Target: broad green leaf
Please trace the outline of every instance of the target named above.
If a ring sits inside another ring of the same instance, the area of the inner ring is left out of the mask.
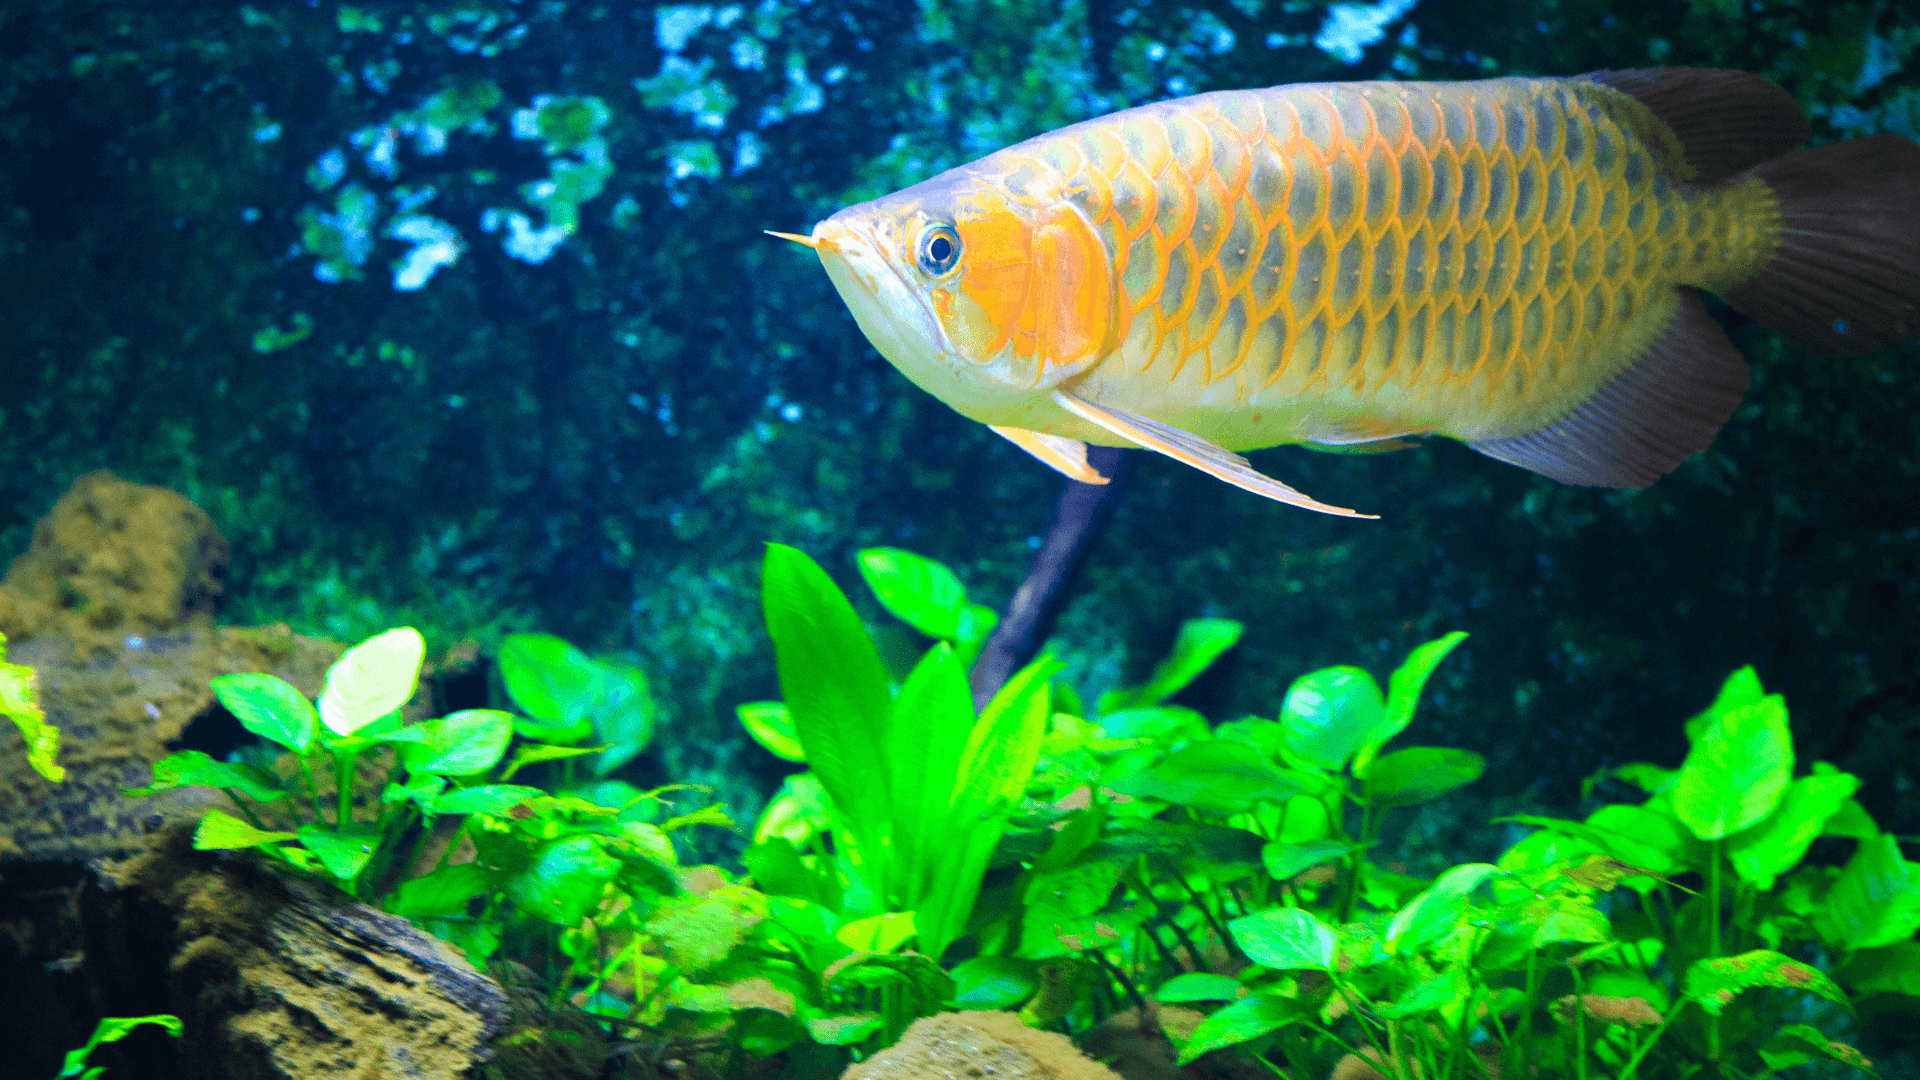
[[[1848,799],[1825,824],[1822,835],[1847,837],[1864,840],[1879,836],[1880,830],[1870,815],[1855,799]]]
[[[1212,1050],[1250,1041],[1293,1022],[1312,1017],[1312,1008],[1294,1000],[1266,993],[1257,993],[1228,1005],[1210,1015],[1196,1027],[1191,1036],[1182,1047],[1177,1063],[1183,1065]]]
[[[1119,867],[1107,861],[1094,861],[1060,871],[1032,874],[1023,898],[1024,903],[1030,907],[1045,907],[1052,913],[1073,917],[1091,916],[1105,907],[1117,884],[1120,872]]]
[[[1123,794],[1158,799],[1200,810],[1228,813],[1250,809],[1255,799],[1284,800],[1320,787],[1316,777],[1274,766],[1260,752],[1244,743],[1220,740],[1199,741],[1165,758],[1145,772],[1113,781],[1112,787]]]
[[[1223,653],[1237,643],[1244,629],[1243,624],[1233,620],[1213,618],[1203,618],[1185,621],[1177,633],[1171,654],[1157,665],[1143,686],[1106,691],[1098,700],[1097,711],[1102,715],[1134,707],[1156,705],[1173,695],[1193,681]]]
[[[471,900],[489,893],[493,887],[490,875],[477,863],[461,863],[442,867],[427,874],[404,882],[387,897],[384,904],[387,911],[412,918],[416,917],[465,915]]]
[[[1577,839],[1628,864],[1658,872],[1679,869],[1677,857],[1670,852],[1686,839],[1674,844],[1668,833],[1678,825],[1669,818],[1664,827],[1659,819],[1665,816],[1641,807],[1608,806],[1596,812],[1591,822],[1583,823],[1532,815],[1513,815],[1494,819],[1496,823],[1513,822],[1532,826]],[[1516,864],[1512,869],[1524,869]]]
[[[46,779],[56,783],[65,781],[65,769],[57,764],[60,735],[58,728],[45,722],[45,713],[38,703],[34,670],[29,666],[6,662],[5,635],[0,633],[0,711],[14,721],[25,743],[30,767]]]
[[[1208,739],[1211,735],[1209,726],[1204,716],[1193,710],[1178,706],[1143,706],[1100,715],[1097,726],[1112,740],[1145,740],[1157,746],[1168,747],[1178,742]]]
[[[593,733],[594,713],[608,678],[607,670],[565,640],[550,634],[512,634],[503,639],[499,659],[502,680],[510,698],[528,719],[517,721],[514,728],[525,737],[553,744],[574,745]]]
[[[285,680],[273,675],[254,673],[222,675],[212,679],[210,685],[223,706],[250,732],[299,753],[305,753],[315,736],[320,718],[312,702]]]
[[[963,755],[977,720],[966,672],[950,644],[942,641],[927,651],[901,686],[889,715],[886,783],[892,798],[893,853],[899,871],[894,883],[899,905],[918,909],[931,883],[933,870],[952,843],[950,818]]]
[[[1340,770],[1384,720],[1384,700],[1374,677],[1360,668],[1343,666],[1324,669],[1299,677],[1289,689],[1279,718],[1286,748],[1301,760],[1332,772]]]
[[[193,845],[196,850],[214,850],[241,849],[296,839],[296,834],[289,832],[264,831],[218,810],[209,810],[196,830]]]
[[[1778,694],[1709,714],[1699,726],[1672,792],[1675,814],[1701,840],[1723,839],[1762,820],[1777,807],[1790,780],[1794,760],[1785,706]]]
[[[1317,840],[1299,843],[1272,842],[1263,846],[1261,853],[1262,863],[1269,876],[1278,881],[1287,880],[1313,866],[1345,857],[1355,849],[1356,845],[1333,840]]]
[[[1658,798],[1641,805],[1612,804],[1602,807],[1589,816],[1586,823],[1604,841],[1600,846],[1609,854],[1628,864],[1659,873],[1674,873],[1686,865],[1692,838],[1683,825],[1665,809],[1669,804]]]
[[[380,844],[381,837],[376,823],[351,823],[337,830],[330,826],[311,824],[301,826],[297,833],[302,845],[317,856],[329,874],[343,881],[351,881],[366,867]]]
[[[1871,1064],[1859,1050],[1849,1045],[1829,1040],[1819,1029],[1806,1024],[1791,1024],[1783,1027],[1758,1049],[1760,1056],[1773,1071],[1816,1061],[1831,1060],[1873,1074]]]
[[[1907,940],[1920,928],[1920,872],[1903,858],[1896,836],[1884,835],[1862,842],[1826,895],[1824,908],[1835,932],[1849,949],[1867,949]]]
[[[1024,796],[1038,758],[1050,712],[1049,680],[1064,666],[1045,655],[1014,674],[982,711],[962,752],[953,790],[948,831],[957,840],[942,847],[919,909],[920,949],[937,961],[946,947],[963,933],[989,859],[1005,828],[1005,819]]]
[[[1284,815],[1276,841],[1285,844],[1302,844],[1324,840],[1332,836],[1332,821],[1325,802],[1322,798],[1302,795],[1293,797],[1282,804]]]
[[[769,543],[763,566],[763,607],[775,650],[780,685],[799,741],[811,769],[849,823],[872,872],[884,873],[884,866],[871,861],[885,859],[892,805],[884,781],[887,758],[886,737],[892,702],[887,676],[872,642],[843,593],[812,559],[792,547]]]
[[[859,952],[890,953],[916,934],[914,912],[897,912],[857,919],[842,925],[835,933],[836,940]]]
[[[550,634],[521,633],[508,635],[501,643],[499,662],[504,687],[514,704],[530,718],[550,726],[574,726],[586,719],[587,703],[594,698],[602,674],[601,667],[568,641]]]
[[[1721,1015],[1739,992],[1758,987],[1808,990],[1852,1010],[1845,994],[1823,972],[1778,953],[1766,950],[1754,950],[1740,955],[1696,961],[1689,967],[1686,977],[1686,995],[1713,1016]]]
[[[927,636],[951,641],[960,639],[961,624],[967,605],[966,590],[952,570],[939,562],[902,549],[881,547],[861,550],[857,557],[861,574],[880,602],[891,613]]]
[[[999,620],[999,614],[992,609],[978,603],[967,603],[962,610],[956,631],[956,647],[962,656],[969,658],[977,655],[980,648],[991,635]]]
[[[1273,970],[1311,969],[1327,971],[1333,968],[1336,952],[1336,939],[1333,931],[1308,912],[1299,908],[1275,908],[1230,921],[1229,929],[1242,951],[1256,963]]]
[[[444,776],[429,774],[412,774],[403,782],[389,782],[382,791],[381,800],[383,804],[389,804],[413,801],[425,808],[435,796],[446,788],[448,781]]]
[[[1012,1008],[1031,997],[1041,987],[1038,966],[1034,961],[1006,956],[981,956],[959,963],[950,973],[956,986],[955,1004],[962,1009],[995,1010]]]
[[[1920,941],[1904,940],[1889,945],[1855,951],[1834,975],[1858,995],[1877,991],[1920,997]]]
[[[544,743],[523,743],[516,748],[507,768],[498,779],[508,780],[523,767],[551,760],[565,759],[599,753],[602,748],[561,746]]]
[[[1286,728],[1278,721],[1257,717],[1248,717],[1241,720],[1220,725],[1214,729],[1214,738],[1241,742],[1253,747],[1270,759],[1279,760],[1286,747]]]
[[[1239,980],[1230,976],[1196,972],[1178,975],[1168,980],[1154,993],[1154,999],[1161,1002],[1173,1003],[1197,1001],[1235,1001],[1246,991]]]
[[[413,772],[455,776],[476,775],[487,771],[500,761],[512,737],[513,715],[497,710],[468,708],[424,723],[425,742],[400,744],[399,751],[400,760]]]
[[[1412,987],[1394,1000],[1379,1007],[1378,1014],[1389,1019],[1402,1019],[1423,1013],[1445,1010],[1452,1006],[1463,1006],[1472,993],[1472,988],[1463,969],[1455,968],[1439,976],[1428,979]]]
[[[1502,925],[1524,927],[1531,936],[1531,943],[1535,948],[1558,942],[1602,943],[1610,939],[1607,916],[1597,909],[1589,895],[1560,892],[1548,892],[1502,910]]]
[[[323,723],[337,735],[347,736],[400,709],[415,691],[426,644],[417,630],[405,626],[374,636],[348,650],[327,672],[325,687],[318,703],[318,714]]]
[[[776,756],[788,761],[805,762],[805,755],[795,735],[791,718],[784,702],[749,702],[736,707],[736,713],[749,734],[763,747]]]
[[[792,843],[780,837],[774,837],[748,847],[742,854],[742,859],[757,888],[766,895],[796,897],[829,907],[820,874],[806,865]]]
[[[1796,866],[1830,819],[1859,787],[1859,780],[1852,775],[1816,766],[1816,774],[1790,782],[1776,810],[1757,824],[1732,836],[1727,846],[1728,859],[1743,880],[1763,891],[1772,889],[1777,877]]]
[[[162,1027],[172,1037],[181,1037],[185,1026],[179,1017],[169,1014],[156,1014],[136,1017],[109,1017],[99,1020],[91,1036],[83,1046],[66,1052],[61,1073],[57,1074],[55,1080],[65,1080],[72,1077],[81,1077],[85,1080],[93,1080],[104,1071],[101,1067],[87,1068],[86,1064],[93,1050],[101,1045],[120,1041],[140,1026],[155,1025]]]
[[[1356,777],[1365,777],[1372,762],[1382,747],[1410,724],[1425,684],[1439,664],[1468,636],[1465,632],[1456,631],[1415,648],[1404,662],[1390,675],[1388,694],[1378,725],[1368,733],[1355,754],[1352,771]]]
[[[1766,696],[1756,672],[1750,665],[1733,673],[1726,679],[1715,700],[1704,712],[1687,721],[1685,729],[1689,741],[1695,741],[1707,725],[1726,713],[1762,702]]]
[[[1426,801],[1478,779],[1485,772],[1486,762],[1482,755],[1466,750],[1429,747],[1410,747],[1379,757],[1368,767],[1365,777],[1366,798],[1376,807],[1402,807]]]
[[[884,1026],[883,1017],[873,1012],[851,1015],[805,1019],[806,1029],[814,1041],[831,1046],[854,1045],[881,1031]]]
[[[644,672],[633,666],[601,661],[599,665],[603,674],[592,707],[592,721],[597,738],[607,745],[607,749],[592,762],[595,775],[605,776],[639,755],[649,744],[655,727],[657,707]]]
[[[525,801],[546,794],[541,788],[519,785],[495,784],[455,789],[435,796],[427,805],[431,813],[438,815],[482,813],[500,815]]]
[[[1467,895],[1489,877],[1500,872],[1493,864],[1476,863],[1457,866],[1447,871],[1397,913],[1389,925],[1383,948],[1388,953],[1410,952],[1450,933],[1459,925],[1466,906]]]
[[[527,911],[547,921],[564,927],[577,925],[588,913],[599,907],[604,886],[619,871],[620,861],[605,854],[593,838],[586,836],[572,836],[555,841],[542,848],[531,866],[511,879],[507,889],[508,898]]]
[[[197,786],[232,789],[258,801],[273,801],[287,795],[276,777],[257,766],[216,761],[202,751],[178,751],[154,763],[152,781],[146,786],[122,790],[128,797],[143,797],[168,789]]]

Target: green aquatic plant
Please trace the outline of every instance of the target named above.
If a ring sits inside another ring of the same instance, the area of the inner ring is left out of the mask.
[[[1920,878],[1851,798],[1858,781],[1824,764],[1794,780],[1785,706],[1744,670],[1688,729],[1694,750],[1678,771],[1635,764],[1604,775],[1643,787],[1647,801],[1604,806],[1583,822],[1524,816],[1505,820],[1537,829],[1494,863],[1467,863],[1425,880],[1372,861],[1384,817],[1472,783],[1486,768],[1479,754],[1445,747],[1397,747],[1432,673],[1466,638],[1456,632],[1416,648],[1383,683],[1357,667],[1326,668],[1297,678],[1276,714],[1216,725],[1168,700],[1236,642],[1243,628],[1229,619],[1191,620],[1144,684],[1102,693],[1090,710],[1063,684],[1049,688],[1046,724],[1021,730],[1036,758],[1022,800],[1008,817],[956,938],[925,935],[900,906],[866,946],[891,966],[869,980],[900,989],[852,1014],[815,988],[841,965],[870,963],[851,939],[874,927],[872,877],[851,820],[894,820],[882,753],[900,728],[848,722],[878,715],[887,690],[850,607],[810,559],[774,548],[765,585],[787,702],[743,705],[742,722],[770,751],[809,765],[767,809],[745,858],[775,927],[743,942],[792,992],[795,1020],[748,1011],[757,1054],[803,1035],[870,1054],[913,1016],[944,1007],[1014,1009],[1029,1023],[1085,1033],[1128,1004],[1154,1009],[1186,1062],[1213,1051],[1249,1054],[1290,1075],[1369,1069],[1388,1077],[1686,1077],[1712,1067],[1722,1076],[1758,1078],[1809,1060],[1869,1069],[1862,1055],[1832,1034],[1864,999],[1920,987]],[[1860,850],[1843,867],[1797,867],[1820,834],[1857,838]],[[915,558],[887,552],[889,566],[909,565],[951,612],[957,590]],[[794,704],[840,722],[823,748],[808,746]],[[954,651],[943,639],[897,691],[892,721],[918,681]],[[957,706],[914,726],[917,747],[938,744],[938,716],[959,723]],[[870,779],[860,791],[826,782],[821,765]],[[866,669],[860,684],[834,668]]]
[[[246,817],[244,821],[217,809],[208,811],[194,835],[196,849],[253,849],[305,871],[323,874],[352,896],[386,881],[396,864],[403,870],[413,855],[401,843],[410,834],[423,841],[441,815],[505,811],[541,790],[503,782],[524,764],[570,751],[557,747],[523,747],[494,784],[484,776],[502,762],[513,733],[514,716],[497,710],[469,709],[419,723],[403,724],[399,710],[415,692],[424,655],[424,639],[411,628],[398,628],[375,636],[346,651],[328,671],[322,695],[314,702],[277,676],[250,673],[221,676],[211,683],[220,701],[247,730],[291,753],[296,774],[285,780],[263,766],[243,761],[221,762],[200,751],[180,751],[154,763],[151,783],[125,792],[133,797],[177,787],[206,786],[223,789]],[[391,751],[406,775],[385,785],[375,820],[356,820],[354,795],[360,758],[371,751]],[[251,804],[285,801],[312,811],[291,830],[270,828]],[[315,776],[315,767],[332,767],[335,799],[330,818]]]
[[[575,646],[550,634],[510,634],[500,643],[499,664],[505,691],[524,715],[514,721],[515,730],[524,737],[549,745],[572,746],[593,735],[603,744],[590,766],[595,777],[607,776],[643,751],[652,738],[657,711],[645,673],[636,667],[588,657]],[[573,781],[569,764],[565,782]]]
[[[119,1041],[143,1025],[161,1026],[171,1036],[177,1038],[183,1034],[182,1020],[168,1013],[136,1017],[110,1017],[101,1019],[85,1045],[66,1052],[61,1071],[55,1075],[55,1080],[78,1077],[82,1080],[96,1080],[105,1073],[104,1067],[86,1065],[87,1061],[98,1046]]]
[[[1761,1077],[1791,1065],[1820,1059],[1869,1070],[1862,1055],[1805,1020],[1839,1020],[1869,994],[1909,988],[1920,969],[1908,939],[1920,924],[1920,877],[1850,798],[1858,782],[1822,763],[1796,781],[1784,703],[1762,692],[1750,669],[1734,674],[1711,709],[1687,724],[1694,749],[1678,771],[1640,764],[1611,771],[1648,791],[1646,803],[1606,805],[1582,822],[1535,817],[1507,819],[1540,828],[1493,863],[1458,865],[1428,883],[1379,870],[1364,859],[1365,825],[1358,845],[1316,825],[1289,844],[1240,842],[1237,856],[1169,860],[1177,889],[1156,890],[1127,870],[1112,878],[1124,889],[1076,914],[1129,929],[1126,910],[1188,894],[1198,913],[1147,920],[1172,932],[1165,941],[1118,932],[1091,951],[1097,964],[1165,1004],[1220,1003],[1182,1040],[1181,1061],[1227,1046],[1322,1067],[1350,1054],[1388,1077],[1520,1075],[1583,1077],[1689,1076],[1707,1067],[1726,1077]],[[1351,758],[1361,783],[1340,793],[1358,804],[1362,817],[1458,783],[1477,772],[1470,759],[1406,750],[1364,761],[1410,706],[1358,691],[1359,709],[1292,710],[1299,683],[1277,731],[1267,730],[1276,776],[1234,751],[1240,791],[1274,807],[1304,797],[1286,790]],[[1227,772],[1193,783],[1199,738],[1113,786],[1208,822]],[[1796,867],[1820,834],[1856,836],[1860,847],[1845,867]],[[1401,684],[1411,690],[1452,643],[1447,638],[1416,651]],[[1094,876],[1118,835],[1109,823],[1070,872]],[[1352,685],[1352,672],[1332,669],[1301,680],[1309,686]],[[1266,837],[1276,823],[1262,808],[1235,824]],[[1169,975],[1175,940],[1190,949],[1190,969]],[[1261,733],[1226,724],[1214,743]],[[1337,874],[1299,873],[1317,859],[1339,866]],[[1703,887],[1681,888],[1672,878],[1691,874]],[[1225,951],[1210,963],[1198,939]],[[1032,952],[1031,914],[1021,952]]]
[[[44,710],[39,705],[34,672],[30,666],[11,663],[6,660],[6,637],[0,633],[0,712],[12,720],[22,736],[30,766],[46,779],[57,783],[65,780],[65,768],[57,764],[60,739],[58,728],[46,722]]]

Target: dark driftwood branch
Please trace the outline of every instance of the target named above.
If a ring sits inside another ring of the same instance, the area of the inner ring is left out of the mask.
[[[1034,658],[1071,596],[1080,566],[1125,491],[1136,453],[1122,448],[1089,447],[1088,463],[1110,481],[1103,486],[1067,481],[1047,536],[1026,578],[1012,598],[1006,613],[984,646],[969,678],[976,706],[982,708],[1014,672]]]

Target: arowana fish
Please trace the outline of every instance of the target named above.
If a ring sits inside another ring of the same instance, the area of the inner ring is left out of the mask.
[[[1748,366],[1701,302],[1701,287],[1813,352],[1839,357],[1881,349],[1920,330],[1920,144],[1886,134],[1796,153],[1811,125],[1790,95],[1762,77],[1736,71],[1666,69],[1448,83],[1361,82],[1208,93],[1122,111],[1036,137],[894,194],[843,209],[795,240],[813,247],[867,338],[913,382],[1075,480],[1105,482],[1086,462],[1086,443],[1148,447],[1282,503],[1348,516],[1254,470],[1236,451],[1292,443],[1399,448],[1406,436],[1436,434],[1569,484],[1642,488],[1709,445],[1748,388]]]

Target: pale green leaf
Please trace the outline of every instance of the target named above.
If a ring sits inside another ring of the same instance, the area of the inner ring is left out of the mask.
[[[425,650],[424,638],[412,627],[401,627],[381,633],[348,650],[329,670],[317,710],[323,723],[337,735],[347,736],[401,708],[414,692]]]
[[[1244,630],[1243,624],[1233,620],[1213,618],[1186,620],[1179,629],[1170,655],[1156,666],[1144,686],[1112,690],[1102,694],[1097,703],[1097,711],[1102,715],[1124,709],[1159,704],[1192,682],[1223,653],[1238,641]]]
[[[805,762],[805,755],[795,735],[791,718],[783,702],[762,701],[742,704],[736,707],[737,715],[748,732],[761,746],[776,756],[788,761]]]
[[[219,810],[209,810],[195,831],[193,846],[196,850],[221,850],[246,848],[296,839],[296,835],[290,832],[264,831]]]

